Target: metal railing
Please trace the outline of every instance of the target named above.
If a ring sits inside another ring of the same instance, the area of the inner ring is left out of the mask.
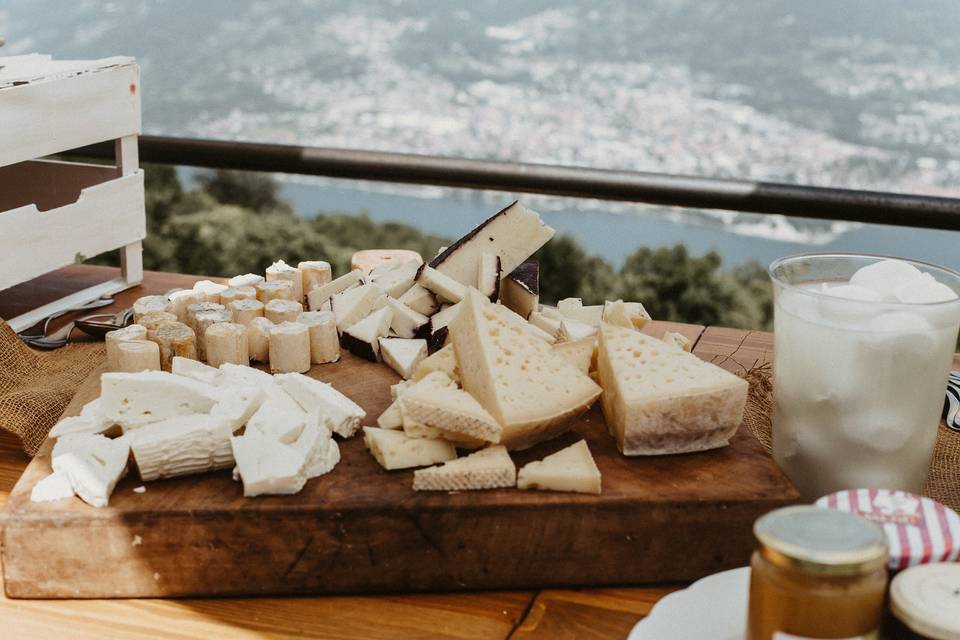
[[[698,208],[713,209],[950,230],[960,230],[960,199],[918,195],[794,185],[758,181],[705,178],[651,173],[479,160],[410,154],[257,143],[192,139],[145,135],[140,137],[140,162],[212,168],[286,173],[353,179],[542,194]],[[70,155],[92,158],[113,158],[113,145],[101,144],[74,150]]]

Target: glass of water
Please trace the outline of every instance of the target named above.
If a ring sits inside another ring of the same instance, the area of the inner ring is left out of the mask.
[[[807,501],[838,490],[854,488],[886,488],[920,493],[930,464],[960,323],[960,274],[937,266],[906,260],[855,254],[806,254],[779,259],[769,267],[775,291],[773,456]]]

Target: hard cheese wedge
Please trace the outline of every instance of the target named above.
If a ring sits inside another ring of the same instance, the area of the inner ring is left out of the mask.
[[[601,494],[601,475],[585,441],[581,440],[577,443],[537,461],[532,462],[519,469],[517,484],[519,489],[534,489],[597,494]]]
[[[601,393],[600,387],[563,357],[554,353],[549,345],[518,326],[501,318],[492,304],[475,290],[471,290],[461,304],[462,308],[450,325],[450,334],[458,360],[463,387],[490,413],[503,428],[500,443],[511,449],[523,449],[567,431],[570,419],[586,411]]]
[[[431,465],[456,458],[456,451],[453,445],[448,441],[436,439],[410,438],[402,432],[372,427],[364,427],[364,441],[366,446],[377,461],[384,469],[391,470]]]
[[[748,386],[746,381],[695,356],[632,329],[603,324],[600,331],[598,358],[598,376],[604,390],[602,404],[607,425],[623,455],[651,455],[693,452],[725,446],[741,422]]]
[[[418,381],[422,379],[433,371],[440,371],[444,373],[458,385],[460,380],[456,357],[453,346],[447,345],[426,358],[419,363],[416,368],[413,375],[413,380]]]
[[[477,451],[467,456],[449,461],[440,466],[416,470],[414,474],[413,489],[418,491],[429,490],[479,490],[516,486],[516,468],[505,447],[499,445]]]
[[[468,393],[460,389],[449,387],[444,389],[432,388],[416,388],[404,394],[400,399],[403,415],[416,422],[442,430],[444,435],[456,439],[464,437],[494,444],[499,441],[502,429],[493,417]]]

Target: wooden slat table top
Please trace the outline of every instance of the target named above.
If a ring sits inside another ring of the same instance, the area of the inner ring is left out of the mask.
[[[661,597],[685,585],[652,585],[643,587],[484,593],[343,597],[192,599],[172,600],[9,600],[0,593],[0,628],[15,630],[14,636],[22,639],[66,636],[80,640],[118,638],[328,638],[351,639],[407,638],[624,638],[636,622],[646,615]],[[693,340],[697,354],[733,371],[768,360],[772,349],[771,334],[657,322],[653,333],[677,329]],[[70,266],[21,286],[0,292],[0,317],[8,318],[50,300],[113,277],[118,271],[107,267]],[[0,509],[29,460],[14,437],[0,430]],[[129,306],[135,298],[191,285],[198,277],[148,271],[143,285],[117,296],[117,309]]]

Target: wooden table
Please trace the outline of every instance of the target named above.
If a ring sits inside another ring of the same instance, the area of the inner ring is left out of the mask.
[[[180,638],[327,638],[350,639],[409,638],[516,638],[520,639],[623,638],[660,598],[684,585],[651,585],[638,587],[457,594],[293,598],[144,600],[66,600],[50,601],[10,600],[0,594],[0,630],[13,630],[12,639],[62,637],[81,640]],[[685,325],[684,333],[700,336],[693,347],[696,354],[734,372],[769,360],[772,349],[772,335],[768,333]],[[8,318],[40,304],[115,276],[118,270],[105,267],[73,266],[0,293],[0,317]],[[0,508],[29,460],[14,437],[0,430]],[[116,308],[128,307],[138,296],[162,293],[175,287],[190,287],[197,277],[147,271],[143,285],[118,296]]]

